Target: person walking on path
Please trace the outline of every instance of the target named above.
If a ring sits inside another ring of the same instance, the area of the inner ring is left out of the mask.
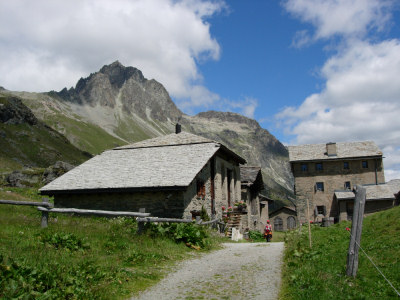
[[[266,239],[267,242],[270,242],[272,238],[272,225],[271,227],[270,222],[268,219],[267,222],[264,232],[264,235]]]

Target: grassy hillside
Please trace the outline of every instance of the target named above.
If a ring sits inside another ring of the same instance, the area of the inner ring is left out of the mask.
[[[140,236],[136,235],[137,225],[132,219],[119,218],[113,219],[57,215],[51,215],[48,229],[40,229],[40,214],[35,208],[22,206],[0,205],[0,299],[124,299],[158,282],[170,269],[174,263],[198,252],[159,234],[155,236],[149,233]],[[32,189],[5,189],[0,191],[0,199],[31,200],[41,200]]]
[[[285,266],[283,272],[283,288],[279,299],[398,299],[399,298],[394,291],[360,250],[359,259],[359,267],[356,279],[346,276],[346,263],[350,234],[345,228],[352,225],[348,222],[343,222],[328,228],[312,226],[312,250],[308,246],[308,235],[307,228],[303,228],[302,232],[295,231],[287,234],[287,244],[285,256]],[[377,213],[364,219],[361,246],[396,288],[400,291],[400,206],[393,209]]]
[[[70,163],[76,165],[90,158],[89,154],[82,151],[72,145],[65,137],[34,118],[31,112],[17,100],[5,97],[0,97],[0,101],[4,118],[12,116],[12,122],[0,122],[0,172],[10,171],[21,168],[24,165],[31,165],[39,167],[46,167],[53,164],[58,160],[62,160]]]

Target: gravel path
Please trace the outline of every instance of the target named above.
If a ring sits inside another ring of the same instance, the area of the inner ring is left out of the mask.
[[[177,265],[178,271],[172,273],[165,278],[158,284],[135,298],[131,298],[131,300],[166,299],[258,299],[262,300],[277,299],[281,280],[281,267],[284,245],[283,243],[225,243],[223,249],[202,256],[202,257],[185,261]]]

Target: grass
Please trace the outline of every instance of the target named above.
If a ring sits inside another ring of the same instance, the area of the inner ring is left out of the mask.
[[[283,282],[280,299],[399,299],[394,291],[360,250],[359,257],[359,266],[356,278],[346,277],[346,262],[350,236],[349,232],[344,229],[352,225],[348,222],[343,222],[327,228],[312,226],[312,250],[308,245],[308,233],[305,227],[302,232],[294,231],[287,234],[283,274]],[[386,211],[377,213],[364,219],[361,246],[396,288],[400,290],[400,206]]]
[[[202,252],[187,248],[184,243],[177,243],[165,237],[153,237],[148,234],[137,236],[137,224],[130,219],[121,218],[111,219],[92,217],[67,216],[58,214],[50,214],[49,228],[40,229],[40,214],[36,208],[22,206],[0,205],[0,298],[39,299],[124,299],[157,283],[173,267],[176,262]],[[0,199],[12,199],[22,201],[39,201],[41,196],[36,195],[33,189],[4,188],[0,193]],[[218,246],[218,240],[211,239],[213,247]]]

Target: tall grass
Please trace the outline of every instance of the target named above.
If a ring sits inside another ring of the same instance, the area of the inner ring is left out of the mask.
[[[112,219],[93,217],[66,216],[58,214],[50,214],[50,223],[47,229],[40,229],[40,214],[35,208],[22,206],[0,205],[0,299],[20,298],[25,299],[124,299],[158,282],[172,267],[178,261],[188,257],[192,253],[196,251],[165,237],[136,234],[137,224],[131,219],[120,218]],[[0,198],[27,200],[34,200],[29,191],[14,189],[10,194],[0,190]]]
[[[349,232],[344,229],[352,225],[348,222],[343,222],[327,228],[312,226],[312,249],[308,245],[308,233],[305,227],[302,232],[295,231],[287,234],[286,238],[285,263],[283,274],[283,284],[279,299],[400,299],[394,291],[360,250],[359,257],[359,266],[356,278],[346,277],[346,262],[350,236]],[[400,207],[396,207],[387,211],[377,213],[364,219],[361,246],[396,288],[400,291]]]

